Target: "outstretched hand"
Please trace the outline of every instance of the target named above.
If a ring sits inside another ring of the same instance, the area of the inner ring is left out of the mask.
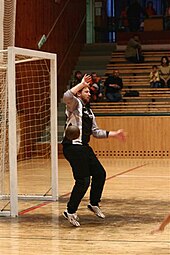
[[[81,82],[82,83],[79,83],[73,87],[72,86],[71,91],[75,96],[78,92],[79,91],[85,87],[89,86],[91,81],[91,76],[86,74],[85,74],[82,79]]]
[[[126,134],[123,129],[120,129],[116,131],[110,131],[109,133],[109,137],[115,137],[119,140],[124,142],[125,140],[126,142]]]

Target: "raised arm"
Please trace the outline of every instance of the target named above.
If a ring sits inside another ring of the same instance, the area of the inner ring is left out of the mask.
[[[82,79],[81,83],[80,83],[76,85],[72,88],[69,90],[67,90],[64,94],[63,98],[63,102],[67,105],[67,109],[69,112],[73,112],[76,108],[78,104],[78,101],[76,96],[77,92],[84,88],[84,87],[88,86],[91,79],[90,75],[84,75],[83,79]]]
[[[74,95],[78,94],[76,93],[85,87],[88,86],[89,86],[91,80],[91,76],[86,74],[85,74],[81,82],[81,83],[78,84],[72,88],[71,87],[71,91]]]

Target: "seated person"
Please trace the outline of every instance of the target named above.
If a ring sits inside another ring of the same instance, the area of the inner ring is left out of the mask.
[[[170,3],[167,3],[167,6],[165,12],[165,17],[164,15],[165,19],[164,18],[165,21],[165,30],[170,30]]]
[[[153,1],[149,1],[148,0],[147,5],[145,9],[145,13],[146,12],[148,18],[157,14],[155,8],[154,10]]]
[[[170,89],[170,69],[169,60],[167,56],[163,56],[161,59],[161,65],[159,67],[159,72],[160,80],[163,88],[164,87],[169,87]]]
[[[127,11],[127,15],[129,27],[130,32],[133,32],[140,31],[141,17],[145,16],[146,14],[143,7],[142,8],[141,2],[140,4],[138,0],[133,0],[129,1],[126,2],[130,2],[128,4]]]
[[[125,52],[125,57],[129,62],[136,63],[140,63],[144,62],[144,57],[142,53],[142,47],[140,42],[139,37],[138,35],[134,35],[128,42]]]
[[[162,85],[160,81],[159,73],[157,65],[153,65],[152,68],[152,69],[149,76],[150,78],[150,84],[151,88],[158,88],[162,87]]]
[[[71,88],[80,83],[82,79],[83,75],[81,71],[77,70],[76,72],[75,70],[75,73],[70,85],[70,89]]]
[[[128,27],[129,23],[128,25],[127,13],[127,9],[126,4],[125,7],[124,5],[120,14],[120,21],[119,28],[124,31],[128,31]]]
[[[103,86],[101,78],[97,76],[96,72],[92,72],[91,75],[90,91],[91,95],[91,101],[94,102],[100,101],[103,97]]]
[[[105,86],[105,95],[107,100],[111,102],[117,102],[122,101],[121,89],[123,88],[123,83],[122,78],[119,77],[119,70],[114,70],[113,73],[113,75],[110,75],[106,80],[104,84]]]

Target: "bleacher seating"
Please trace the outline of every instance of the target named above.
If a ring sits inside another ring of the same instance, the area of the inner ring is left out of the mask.
[[[169,49],[163,49],[159,50],[155,49],[144,50],[145,62],[143,63],[135,64],[127,62],[124,56],[124,49],[113,52],[105,73],[105,76],[102,77],[104,82],[109,74],[112,74],[114,69],[118,69],[120,72],[120,76],[122,77],[124,86],[122,90],[123,100],[122,102],[112,103],[104,101],[104,102],[91,103],[91,108],[92,106],[94,112],[98,114],[107,114],[111,114],[144,113],[168,113],[170,109],[170,88],[150,88],[149,79],[149,74],[153,65],[160,65],[161,57],[164,56],[169,56]],[[139,97],[125,97],[125,92],[132,90],[139,90]]]

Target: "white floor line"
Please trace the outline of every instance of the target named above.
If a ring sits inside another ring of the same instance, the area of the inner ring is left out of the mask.
[[[134,177],[144,178],[167,178],[165,179],[169,178],[170,180],[170,175],[166,176],[153,176],[155,175],[151,176],[147,175],[146,176],[140,175],[129,175],[125,174],[125,175],[116,176],[119,177],[124,178],[124,177],[128,178],[126,177],[131,178],[136,178]]]

